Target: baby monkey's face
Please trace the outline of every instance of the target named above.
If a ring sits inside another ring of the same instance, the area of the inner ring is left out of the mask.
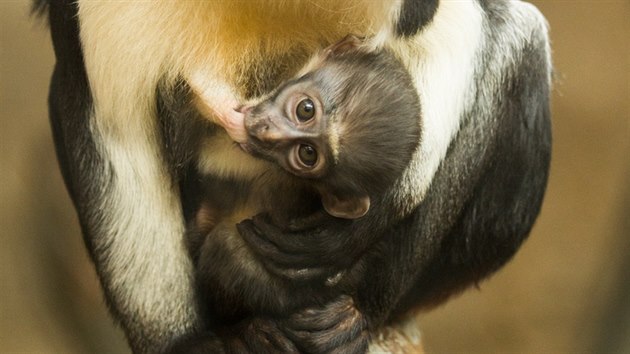
[[[244,124],[248,137],[247,142],[240,145],[245,151],[276,163],[290,173],[297,176],[314,180],[313,186],[320,194],[323,208],[331,215],[341,218],[354,219],[364,216],[370,208],[370,199],[367,194],[354,192],[344,189],[334,175],[339,175],[339,166],[335,166],[335,174],[331,173],[336,152],[332,147],[337,146],[338,133],[334,133],[335,128],[324,104],[332,101],[323,99],[321,92],[307,79],[282,86],[277,94],[257,104],[245,106],[240,110],[244,115]]]
[[[244,106],[240,110],[244,115],[244,124],[248,139],[242,146],[244,150],[256,156],[275,162],[289,172],[300,177],[313,178],[321,178],[330,166],[332,158],[328,131],[330,127],[322,98],[319,92],[309,80],[287,84],[274,95],[257,104]]]

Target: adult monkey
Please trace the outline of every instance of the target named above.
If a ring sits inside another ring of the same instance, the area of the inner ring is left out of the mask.
[[[530,229],[538,213],[547,180],[550,151],[548,99],[551,67],[545,21],[534,7],[517,1],[353,0],[240,1],[178,2],[111,2],[40,0],[37,7],[47,9],[57,61],[51,83],[50,114],[59,161],[113,315],[120,320],[134,352],[160,352],[179,339],[202,330],[202,322],[195,303],[193,268],[183,243],[186,220],[196,210],[195,181],[207,169],[231,167],[218,153],[223,146],[219,141],[201,146],[203,122],[186,103],[186,79],[201,72],[212,80],[218,78],[242,98],[261,96],[298,69],[312,53],[351,33],[374,38],[377,46],[387,46],[404,61],[416,82],[422,106],[422,144],[404,176],[392,189],[389,198],[371,206],[369,217],[382,219],[381,227],[354,238],[344,234],[346,223],[330,217],[315,229],[285,231],[272,228],[260,217],[242,227],[278,242],[303,235],[339,233],[338,243],[319,245],[316,237],[300,237],[304,242],[289,255],[273,251],[269,260],[286,266],[278,275],[288,277],[305,268],[308,274],[332,274],[343,270],[370,275],[354,300],[373,330],[413,306],[433,304],[491,274],[514,254]]]

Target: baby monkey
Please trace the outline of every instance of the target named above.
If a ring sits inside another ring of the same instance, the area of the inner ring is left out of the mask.
[[[279,271],[268,264],[262,265],[257,258],[260,250],[269,247],[268,241],[238,232],[236,224],[262,213],[280,227],[292,228],[296,225],[316,224],[324,211],[331,216],[348,220],[347,227],[353,228],[352,220],[369,216],[370,205],[380,199],[403,173],[420,141],[420,105],[416,89],[403,64],[387,50],[369,50],[358,37],[350,36],[318,53],[294,78],[282,84],[268,96],[234,109],[236,100],[228,94],[221,102],[205,100],[203,94],[192,81],[191,86],[215,120],[239,146],[238,153],[246,153],[262,160],[256,173],[242,176],[207,175],[204,199],[189,236],[192,254],[197,266],[202,305],[213,322],[209,326],[222,337],[221,327],[254,318],[283,318],[306,307],[330,303],[344,294],[351,295],[357,280],[341,272],[334,278],[319,279],[311,274],[303,274],[309,281],[299,281],[301,275],[299,270],[287,278],[278,275]],[[229,329],[229,336],[252,325]],[[246,335],[250,338],[261,334],[253,332]],[[320,240],[324,244],[337,240]]]

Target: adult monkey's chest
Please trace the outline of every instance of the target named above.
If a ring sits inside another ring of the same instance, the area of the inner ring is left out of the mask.
[[[281,82],[291,77],[317,51],[337,41],[350,33],[367,36],[373,35],[380,30],[388,23],[391,5],[389,1],[357,0],[347,1],[325,0],[295,0],[286,2],[261,0],[230,2],[212,2],[204,10],[209,13],[208,23],[212,25],[214,34],[212,46],[217,49],[216,54],[226,80],[246,99],[262,95],[271,91]]]
[[[151,106],[159,82],[169,84],[198,73],[207,77],[210,87],[216,83],[227,84],[235,93],[245,99],[267,93],[293,74],[313,53],[351,33],[369,36],[391,27],[398,1],[350,0],[300,0],[282,1],[260,0],[210,1],[184,1],[157,0],[149,2],[129,1],[79,1],[80,33],[85,64],[95,103],[95,114],[104,117],[98,120],[120,136],[129,135],[131,141],[148,120],[146,107]],[[129,127],[132,122],[137,123],[136,127]],[[129,31],[131,22],[133,31]]]

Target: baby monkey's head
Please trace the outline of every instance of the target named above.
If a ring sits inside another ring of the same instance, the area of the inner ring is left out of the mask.
[[[243,107],[244,118],[248,141],[242,145],[244,149],[254,155],[274,162],[295,176],[310,179],[322,197],[322,204],[331,215],[351,219],[363,216],[369,209],[370,201],[388,189],[402,175],[420,141],[420,106],[417,92],[410,76],[403,64],[393,55],[386,50],[372,51],[363,48],[358,38],[350,36],[323,51],[295,78],[283,84],[270,96],[261,102]]]

